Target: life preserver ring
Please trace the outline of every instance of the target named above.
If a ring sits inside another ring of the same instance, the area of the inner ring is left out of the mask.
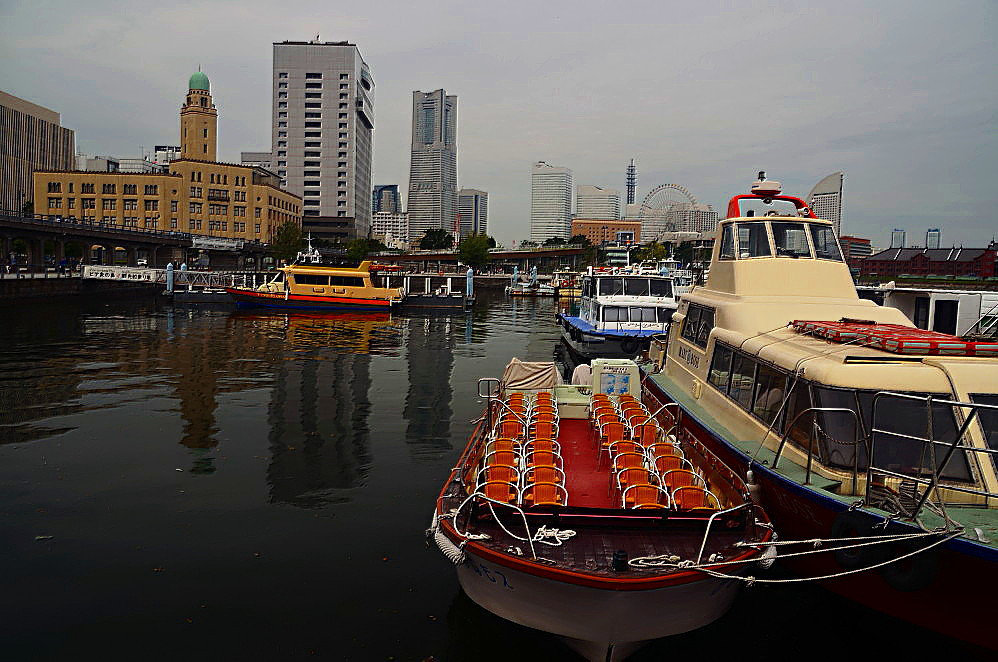
[[[916,554],[907,558],[887,565],[880,568],[880,574],[891,587],[899,591],[906,592],[916,591],[926,587],[932,583],[936,575],[938,564],[938,558],[937,549],[933,548]],[[931,543],[923,539],[916,541],[906,541],[885,545],[885,558],[896,558],[917,550]]]
[[[870,518],[853,511],[847,510],[838,514],[832,525],[830,534],[830,538],[856,538],[874,535],[873,524]],[[881,545],[869,545],[861,547],[854,547],[834,551],[833,554],[837,562],[842,568],[850,570],[869,567],[877,562]]]
[[[638,340],[633,338],[626,338],[622,340],[620,344],[622,352],[629,354],[636,353],[638,349],[640,344]]]

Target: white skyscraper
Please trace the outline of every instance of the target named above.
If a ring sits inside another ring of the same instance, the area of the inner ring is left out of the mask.
[[[836,236],[841,235],[842,209],[842,186],[844,177],[842,172],[835,172],[819,181],[807,196],[807,203],[818,218],[834,222]]]
[[[592,185],[578,185],[576,189],[576,217],[584,219],[616,220],[620,219],[621,197],[620,191]]]
[[[554,237],[569,239],[571,234],[571,218],[573,175],[571,169],[549,165],[542,160],[533,165],[531,192],[531,225],[530,240],[540,243]]]
[[[457,194],[458,202],[458,213],[460,217],[460,232],[462,240],[474,234],[487,234],[488,204],[488,193],[477,189],[460,189]]]
[[[452,233],[456,219],[457,157],[457,96],[448,96],[443,89],[428,93],[413,91],[413,107],[410,176],[407,204],[409,223],[410,241],[419,241],[428,230],[441,229]]]
[[[316,42],[274,42],[273,47],[273,113],[271,169],[276,171],[289,191],[303,198],[303,229],[317,237],[335,240],[367,236],[370,230],[372,195],[371,168],[374,119],[373,96],[373,78],[356,45],[348,42]]]

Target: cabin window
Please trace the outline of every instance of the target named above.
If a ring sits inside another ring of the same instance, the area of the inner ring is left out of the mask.
[[[732,224],[728,224],[723,226],[721,243],[719,255],[720,259],[724,260],[728,259],[732,260],[736,258],[735,251]]]
[[[837,261],[842,261],[842,255],[835,237],[834,228],[813,223],[810,223],[809,227],[816,258]]]
[[[330,276],[330,284],[334,286],[340,286],[361,287],[365,286],[364,279],[360,277],[338,276]]]
[[[874,465],[900,473],[927,477],[931,475],[932,459],[930,444],[897,435],[926,438],[928,425],[928,414],[925,402],[881,395],[876,404],[876,426],[881,432],[873,432],[874,448]],[[935,402],[932,407],[932,434],[935,441],[947,444],[955,440],[958,429],[952,407]],[[966,453],[954,453],[941,474],[944,478],[967,481],[972,480]],[[940,461],[947,450],[945,446],[935,444],[936,461]],[[949,398],[945,395],[939,394],[934,397]]]
[[[710,332],[714,325],[714,309],[704,306],[698,304],[690,303],[683,324],[682,337],[687,340],[705,349],[706,347]]]
[[[642,307],[631,307],[629,310],[629,320],[632,322],[657,322],[656,309],[650,307],[646,308]]]
[[[756,364],[754,360],[746,355],[735,353],[732,361],[731,376],[728,395],[737,402],[744,409],[750,412],[755,376]]]
[[[864,469],[867,465],[866,449],[862,442],[865,436],[862,415],[857,419],[845,412],[817,412],[818,431],[816,451],[824,464],[838,467],[852,469],[857,451],[859,455],[857,466]],[[841,408],[860,413],[862,408],[857,409],[857,395],[855,391],[846,389],[838,389],[813,385],[814,406],[824,408]],[[855,446],[853,442],[858,438],[860,443]]]
[[[297,284],[327,286],[329,285],[330,277],[323,275],[301,274],[295,274],[294,279]]]
[[[807,450],[813,427],[814,413],[800,415],[812,407],[810,389],[808,383],[803,379],[797,377],[790,382],[785,415],[780,427],[787,435],[790,442],[802,449]]]
[[[650,294],[654,297],[672,297],[672,284],[669,280],[661,279],[652,279],[650,282]]]
[[[756,257],[770,257],[772,254],[766,229],[766,224],[762,222],[737,223],[738,236],[739,256],[741,259]]]
[[[780,412],[782,404],[786,395],[787,376],[779,370],[763,364],[759,364],[754,393],[752,413],[759,418],[766,424],[778,429],[779,425],[773,425]]]
[[[628,311],[626,307],[606,306],[603,309],[603,322],[624,322],[628,321]]]
[[[796,258],[810,258],[811,256],[804,222],[773,222],[772,227],[777,256],[782,256]]]
[[[599,279],[599,295],[621,295],[624,293],[623,288],[623,283],[622,279],[602,278],[604,279]]]
[[[977,414],[987,446],[993,450],[998,450],[998,410],[980,409]],[[994,394],[971,394],[971,402],[979,404],[994,405],[998,406],[998,395]],[[991,459],[998,470],[998,455],[991,454]]]
[[[629,278],[624,280],[624,294],[631,296],[648,296],[649,292],[649,284],[647,279],[641,279]]]
[[[674,310],[670,308],[663,308],[657,308],[658,321],[662,323],[670,323]]]
[[[730,375],[730,368],[733,351],[729,348],[720,344],[716,344],[708,377],[708,381],[719,390],[726,393]]]

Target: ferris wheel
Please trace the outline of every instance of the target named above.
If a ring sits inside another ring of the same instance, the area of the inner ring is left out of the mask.
[[[681,230],[684,212],[694,209],[698,203],[689,191],[684,186],[673,184],[663,184],[651,190],[645,197],[641,204],[639,218],[642,224],[642,236],[649,239],[658,238],[663,232]]]

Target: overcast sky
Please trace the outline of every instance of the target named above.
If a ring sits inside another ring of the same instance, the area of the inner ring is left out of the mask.
[[[507,243],[529,234],[530,168],[537,159],[574,169],[575,182],[624,189],[624,169],[632,157],[638,166],[638,200],[658,184],[679,184],[723,212],[728,196],[745,191],[757,171],[763,168],[789,192],[804,196],[819,178],[837,170],[845,171],[843,233],[871,237],[878,246],[888,244],[890,227],[902,227],[923,240],[926,227],[942,227],[943,244],[984,245],[998,232],[998,131],[998,49],[995,37],[998,3],[950,1],[779,3],[525,1],[479,2],[422,0],[410,3],[381,1],[106,1],[0,0],[0,89],[60,112],[63,125],[75,130],[79,152],[132,156],[155,144],[177,144],[180,106],[189,76],[200,65],[209,77],[219,114],[219,159],[238,162],[240,151],[270,150],[272,42],[288,39],[356,42],[376,79],[374,182],[408,184],[411,91],[443,88],[459,97],[459,185],[490,192],[490,233]]]

